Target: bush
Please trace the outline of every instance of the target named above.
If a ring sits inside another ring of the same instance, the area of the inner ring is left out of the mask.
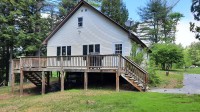
[[[149,82],[150,86],[154,86],[155,88],[159,83],[160,85],[160,80],[158,76],[157,76],[154,68],[148,68],[149,78]]]

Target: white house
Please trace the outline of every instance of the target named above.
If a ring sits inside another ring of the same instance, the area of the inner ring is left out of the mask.
[[[15,74],[20,73],[20,95],[24,94],[23,93],[23,78],[25,77],[34,84],[38,87],[41,87],[42,93],[45,94],[45,85],[50,85],[49,81],[50,79],[50,74],[53,71],[59,71],[61,75],[60,80],[61,87],[61,91],[65,90],[64,89],[64,82],[70,82],[63,77],[70,78],[74,72],[81,72],[76,74],[76,76],[84,76],[83,80],[84,89],[88,90],[87,89],[88,85],[88,74],[93,73],[110,73],[113,75],[106,75],[105,79],[110,79],[107,77],[112,77],[112,79],[116,79],[116,90],[119,91],[119,77],[123,78],[129,83],[133,86],[140,91],[145,91],[147,87],[148,81],[148,73],[142,68],[134,62],[126,57],[130,55],[132,47],[132,42],[136,43],[141,46],[138,49],[139,52],[142,48],[148,48],[134,33],[130,32],[126,29],[90,5],[86,2],[82,0],[78,4],[48,36],[42,43],[47,46],[47,57],[22,57],[16,60],[13,60],[12,77],[12,91],[14,91],[14,83]],[[101,54],[99,55],[89,55],[87,54]],[[96,76],[100,75],[95,75],[97,80],[101,80]],[[72,74],[65,75],[67,73],[73,73]],[[114,55],[116,54],[122,54],[120,55]]]
[[[126,29],[113,20],[102,13],[84,1],[81,1],[64,19],[48,36],[44,41],[45,42],[42,43],[47,45],[47,56],[51,56],[80,55],[86,55],[91,53],[108,54],[121,54],[124,56],[128,56],[130,55],[131,47],[132,42],[136,42],[136,43],[141,45],[142,48],[147,48],[145,44],[136,36],[132,33],[131,33]]]

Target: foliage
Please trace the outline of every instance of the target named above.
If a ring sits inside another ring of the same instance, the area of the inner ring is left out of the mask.
[[[174,42],[175,40],[176,26],[181,17],[183,17],[183,15],[177,12],[175,13],[171,12],[171,11],[174,6],[168,6],[166,0],[149,0],[145,7],[143,7],[139,8],[139,12],[138,13],[140,16],[143,22],[142,21],[141,26],[139,29],[142,37],[151,41],[152,43],[165,42],[165,43]]]
[[[131,59],[138,64],[141,65],[142,61],[143,63],[145,53],[147,53],[145,49],[144,51],[137,43],[133,42],[132,41],[132,46],[130,56]]]
[[[183,61],[183,51],[182,53],[183,49],[179,46],[174,44],[154,44],[152,48],[151,59],[152,59],[157,63],[155,64],[159,64],[161,65],[163,70],[165,70],[171,68],[172,68],[172,64],[174,63],[178,63]]]
[[[1,67],[2,71],[0,75],[2,76],[2,75],[6,74],[6,80],[8,83],[9,65],[9,61],[13,58],[15,54],[34,55],[35,53],[38,49],[41,44],[42,40],[45,38],[49,28],[46,19],[42,18],[41,19],[41,14],[40,12],[44,5],[43,2],[45,0],[19,0],[21,1],[15,0],[1,0],[0,3],[0,36],[1,34],[0,43],[0,49],[2,49],[2,51],[0,54],[0,60],[3,60],[3,63]]]
[[[114,20],[114,21],[119,23],[120,25],[124,26],[124,25],[128,18],[128,10],[126,9],[126,5],[124,4],[122,0],[103,0],[102,3],[101,8],[101,12],[103,13]]]
[[[149,82],[150,86],[152,86],[156,87],[161,83],[160,78],[156,75],[155,68],[151,67],[149,67],[148,70],[149,78]]]
[[[63,20],[63,17],[67,15],[75,6],[78,2],[78,0],[62,0],[60,4],[59,5],[59,15]]]
[[[199,62],[200,64],[200,42],[195,43],[195,42],[191,44],[188,49],[188,53],[190,56],[191,61],[192,59],[192,64],[195,65],[196,65],[200,66]]]
[[[76,6],[74,5],[78,5],[76,4],[81,0],[62,0],[59,4],[58,9],[59,7],[59,15],[61,20]],[[84,0],[87,2],[91,5],[97,8],[100,7],[100,4],[102,0]]]
[[[191,54],[189,54],[189,48],[185,48],[183,52],[184,56],[184,61],[185,67],[188,67],[192,65],[192,61]]]
[[[194,18],[196,21],[200,21],[200,15],[199,17],[200,13],[200,9],[199,11],[200,7],[200,3],[199,0],[192,0],[191,11],[193,14]],[[199,39],[200,41],[200,33],[199,35],[200,31],[200,27],[195,25],[195,23],[190,22],[190,31],[194,32],[195,34],[196,39]]]

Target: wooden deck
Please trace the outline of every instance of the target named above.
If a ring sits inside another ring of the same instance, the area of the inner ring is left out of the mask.
[[[119,76],[121,76],[140,91],[145,91],[148,81],[148,73],[143,69],[135,63],[127,58],[120,55],[115,55],[111,54],[113,55],[88,55],[82,56],[84,55],[76,56],[62,56],[34,57],[22,57],[19,59],[13,59],[12,68],[13,68],[12,73],[12,80],[13,78],[12,86],[12,90],[13,92],[14,84],[15,74],[20,73],[20,93],[22,96],[23,92],[23,82],[24,76],[30,78],[29,81],[32,77],[35,80],[36,75],[30,75],[30,73],[35,72],[41,72],[41,77],[38,78],[38,81],[40,81],[41,85],[42,92],[44,95],[45,91],[45,86],[47,81],[48,83],[48,80],[46,81],[48,75],[46,77],[45,73],[47,74],[51,71],[60,71],[61,75],[61,91],[65,90],[64,89],[64,77],[66,72],[84,72],[84,87],[87,91],[88,75],[88,73],[91,72],[112,73],[116,73],[116,91],[119,91]],[[29,73],[29,75],[26,75],[26,73]],[[39,86],[39,82],[38,83]]]

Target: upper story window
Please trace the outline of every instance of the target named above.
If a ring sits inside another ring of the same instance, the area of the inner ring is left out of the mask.
[[[82,27],[83,25],[83,17],[79,17],[78,20],[78,27]]]
[[[115,54],[122,54],[122,44],[115,44]]]

